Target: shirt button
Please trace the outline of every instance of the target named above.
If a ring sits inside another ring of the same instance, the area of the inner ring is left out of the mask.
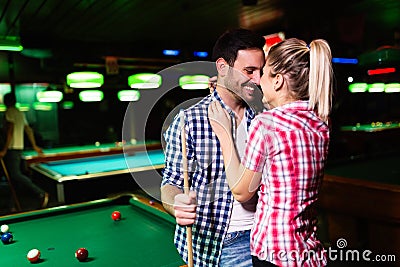
[[[231,200],[229,199],[228,198],[227,203],[231,203]]]

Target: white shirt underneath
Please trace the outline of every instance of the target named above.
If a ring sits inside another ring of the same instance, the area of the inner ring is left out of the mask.
[[[254,221],[254,215],[256,207],[257,197],[256,193],[254,198],[244,203],[241,203],[236,200],[234,200],[230,223],[229,225],[228,232],[233,232],[247,230],[251,229]],[[236,137],[235,141],[240,160],[243,156],[245,151],[246,146],[247,134],[248,136],[247,130],[246,119],[242,119],[236,130]]]

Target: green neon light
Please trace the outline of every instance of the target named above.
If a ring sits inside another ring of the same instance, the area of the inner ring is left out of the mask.
[[[140,92],[137,90],[120,90],[117,95],[119,100],[122,101],[138,101],[140,98]]]
[[[41,102],[59,102],[63,99],[63,95],[62,92],[58,91],[42,91],[36,93],[36,96],[40,103]]]
[[[99,90],[86,90],[79,93],[79,99],[84,102],[98,102],[102,100],[103,100],[104,96],[103,92]]]
[[[95,72],[73,72],[75,73],[68,74],[67,77],[67,85],[71,87],[72,88],[97,88],[102,86],[104,82],[104,77],[102,74]]]
[[[135,74],[128,77],[128,84],[131,88],[140,89],[154,89],[160,87],[162,82],[162,78],[161,76],[157,74],[147,73],[137,73],[139,74]]]
[[[375,93],[379,92],[392,93],[400,92],[400,83],[373,83],[369,84],[365,83],[351,83],[348,88],[351,93],[361,93],[366,92]]]
[[[208,89],[209,85],[209,76],[203,75],[184,75],[179,78],[179,84],[182,88],[183,89],[195,90],[198,89]]]

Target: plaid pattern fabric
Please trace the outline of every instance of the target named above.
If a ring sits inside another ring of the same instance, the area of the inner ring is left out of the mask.
[[[252,254],[260,259],[269,261],[279,266],[323,266],[327,264],[322,245],[316,237],[316,216],[314,205],[318,198],[318,193],[323,177],[329,142],[329,126],[319,119],[313,111],[308,109],[308,101],[297,101],[260,114],[253,120],[249,130],[249,142],[242,162],[248,169],[263,173],[259,194],[259,200],[255,217],[255,225],[252,230],[251,241],[251,248]],[[302,257],[302,253],[316,253],[317,257],[306,259]]]
[[[191,190],[197,192],[197,214],[196,221],[192,228],[193,261],[195,266],[218,266],[223,240],[227,232],[233,202],[233,198],[226,180],[222,152],[218,141],[208,121],[208,107],[211,101],[217,100],[233,116],[232,110],[224,104],[215,90],[214,92],[184,111],[184,123],[186,139],[188,170]],[[179,113],[164,134],[166,145],[165,151],[166,161],[161,185],[170,184],[183,188],[182,156],[181,139],[182,125]],[[186,227],[176,226],[175,234],[175,244],[183,259],[187,262],[186,239]],[[247,108],[246,115],[248,128],[255,115],[252,109]]]

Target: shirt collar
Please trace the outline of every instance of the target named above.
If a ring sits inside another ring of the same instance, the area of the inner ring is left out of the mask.
[[[225,109],[231,114],[234,112],[232,110],[228,105],[227,106],[219,95],[217,91],[218,90],[214,90],[211,95],[213,100],[216,100],[221,103],[222,107]],[[255,113],[256,114],[254,109],[247,105],[246,104],[246,109],[245,116],[248,118],[252,119],[255,117]]]
[[[285,109],[300,110],[311,110],[309,106],[309,101],[307,100],[299,100],[286,104],[282,105],[281,107]]]

